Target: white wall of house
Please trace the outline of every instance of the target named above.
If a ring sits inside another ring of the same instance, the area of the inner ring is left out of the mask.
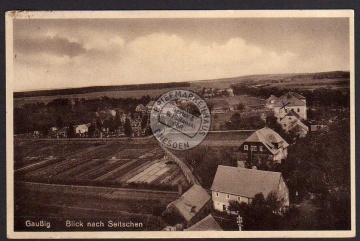
[[[212,195],[213,205],[214,209],[220,211],[224,211],[224,207],[226,211],[229,206],[229,201],[232,200],[236,201],[241,202],[249,203],[250,199],[248,197],[244,197],[236,195],[223,193],[219,192],[212,191]]]
[[[75,133],[81,133],[79,134],[84,133],[88,132],[88,127],[85,125],[80,125],[75,128]]]
[[[240,196],[241,195],[236,195],[224,193],[220,192],[212,191],[212,195],[213,205],[214,209],[218,211],[227,211],[229,206],[229,201],[232,200],[240,202],[251,203],[252,199],[252,198]],[[289,206],[289,191],[282,177],[281,177],[278,188],[278,190],[273,191],[277,191],[277,195],[279,199],[283,199],[283,206]]]

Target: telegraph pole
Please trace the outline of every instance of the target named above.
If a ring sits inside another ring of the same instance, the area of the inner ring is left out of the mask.
[[[243,223],[243,218],[239,215],[241,214],[238,214],[237,221],[237,223],[239,227],[239,231],[242,231]]]

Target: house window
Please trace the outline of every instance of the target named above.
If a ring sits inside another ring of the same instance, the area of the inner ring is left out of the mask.
[[[259,149],[261,151],[263,151],[263,146],[260,146]]]
[[[230,199],[230,195],[228,193],[226,196],[226,199]]]
[[[244,150],[248,150],[248,145],[244,145]]]
[[[299,109],[298,107],[297,112],[300,112],[300,108]]]
[[[219,193],[217,191],[216,193],[216,197],[219,197]]]
[[[251,150],[253,151],[257,151],[257,146],[251,146]]]

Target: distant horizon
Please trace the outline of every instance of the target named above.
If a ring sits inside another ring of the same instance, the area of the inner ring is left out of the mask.
[[[306,74],[316,74],[320,73],[341,72],[349,72],[350,74],[350,70],[333,70],[329,71],[311,72],[284,73],[274,74],[259,74],[245,75],[229,77],[224,78],[210,79],[193,80],[185,81],[179,81],[159,82],[146,82],[135,84],[129,84],[109,85],[96,85],[77,87],[51,88],[53,89],[39,89],[25,90],[13,91],[13,93],[21,93],[28,92],[45,91],[60,90],[73,89],[78,89],[96,87],[100,87],[121,86],[131,86],[138,85],[155,84],[176,83],[189,83],[193,82],[210,81],[214,81],[218,80],[221,81],[229,79],[256,76],[260,76],[265,75],[263,76],[270,75],[292,75],[301,74],[299,75]],[[123,90],[121,91],[125,91],[127,90]]]

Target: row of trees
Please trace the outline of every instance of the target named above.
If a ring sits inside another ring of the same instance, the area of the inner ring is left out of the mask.
[[[308,90],[301,90],[300,93],[306,97],[307,102],[308,106],[318,106],[349,107],[350,99],[350,92],[343,92],[339,90],[333,89],[320,89],[320,88],[312,91]],[[236,95],[246,94],[266,99],[273,95],[279,97],[288,92],[292,89],[282,88],[282,89],[275,87],[252,87],[251,83],[243,82],[244,83],[234,84],[230,87],[232,87]]]
[[[55,99],[46,104],[42,102],[24,104],[23,106],[14,108],[14,134],[31,133],[34,131],[40,131],[42,134],[46,135],[50,127],[56,126],[61,127],[68,126],[71,124],[81,124],[102,121],[110,128],[112,129],[119,125],[119,123],[112,123],[112,120],[103,119],[99,119],[95,112],[108,109],[113,109],[124,113],[131,114],[139,103],[145,105],[150,101],[150,96],[144,96],[138,99],[132,98],[113,98],[105,97],[93,99],[76,99],[72,100],[64,98]],[[116,121],[120,119],[117,117]]]

